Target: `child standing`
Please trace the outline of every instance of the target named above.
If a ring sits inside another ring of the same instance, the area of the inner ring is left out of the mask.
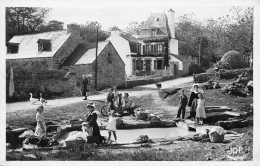
[[[181,114],[182,114],[182,120],[186,119],[185,118],[185,109],[188,102],[188,98],[187,97],[184,93],[184,89],[181,89],[181,94],[179,103],[179,107],[177,115],[178,120],[179,119]]]
[[[108,131],[109,136],[108,137],[108,143],[112,142],[111,141],[110,138],[111,140],[111,133],[112,131],[114,136],[115,142],[116,143],[117,143],[116,128],[116,123],[117,117],[115,117],[115,110],[111,110],[111,112],[109,114],[109,120],[107,124],[106,128]]]
[[[203,125],[203,118],[206,118],[205,107],[205,101],[201,92],[200,94],[199,92],[197,102],[196,115],[197,121],[199,125]]]

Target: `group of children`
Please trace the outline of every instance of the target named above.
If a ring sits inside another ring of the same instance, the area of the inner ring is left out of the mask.
[[[130,98],[129,99],[129,94],[127,93],[124,94],[124,97],[122,97],[122,95],[119,91],[118,93],[117,89],[115,85],[114,87],[109,89],[109,94],[108,92],[107,97],[105,103],[109,104],[109,119],[106,128],[108,131],[109,136],[108,137],[108,143],[111,143],[111,134],[113,133],[115,141],[115,143],[117,142],[116,129],[116,122],[117,120],[116,113],[121,114],[126,110],[130,110],[134,105],[134,104]]]
[[[182,114],[182,118],[184,121],[185,117],[185,110],[187,105],[187,103],[190,108],[190,116],[191,120],[195,121],[195,123],[199,125],[203,125],[203,118],[206,118],[205,107],[205,102],[202,92],[203,94],[203,91],[199,91],[199,86],[198,84],[194,84],[192,89],[190,90],[192,91],[190,97],[190,98],[188,102],[188,98],[184,93],[184,89],[181,89],[181,94],[179,102],[179,107],[177,115],[177,118],[180,119],[180,115]]]

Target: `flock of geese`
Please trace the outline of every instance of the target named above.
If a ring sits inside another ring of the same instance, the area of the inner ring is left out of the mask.
[[[33,94],[31,92],[30,94],[30,100],[31,104],[35,104],[36,102],[41,101],[39,102],[43,105],[44,103],[46,105],[47,104],[47,100],[46,100],[42,97],[42,93],[40,93],[40,98],[39,99],[37,98],[33,98]]]

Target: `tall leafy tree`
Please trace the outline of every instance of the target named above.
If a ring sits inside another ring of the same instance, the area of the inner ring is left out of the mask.
[[[41,28],[43,25],[48,13],[51,9],[49,8],[28,7],[27,7],[7,7],[6,10],[6,41],[8,41],[15,35],[29,34],[41,32]]]
[[[145,22],[138,23],[140,22],[134,21],[132,23],[131,21],[126,29],[126,32],[133,35],[139,35],[139,33],[144,23]]]
[[[246,59],[248,59],[247,57],[252,54],[253,50],[253,13],[254,9],[253,7],[249,7],[245,9],[241,7],[232,7],[229,12],[226,16],[215,19],[209,19],[204,22],[198,21],[194,19],[193,14],[187,14],[183,16],[179,17],[179,21],[176,28],[176,36],[180,41],[180,43],[186,43],[184,44],[180,44],[179,52],[182,54],[188,54],[192,56],[198,56],[200,50],[201,55],[202,59],[211,62],[215,62],[226,52],[232,50],[238,51],[243,54]],[[201,64],[205,66],[207,64],[203,63]]]
[[[109,35],[109,33],[103,30],[102,31],[102,27],[100,23],[96,21],[94,22],[88,22],[84,25],[80,25],[80,32],[81,30],[80,34],[81,36],[86,42],[91,43],[96,42],[96,32],[98,28],[98,41],[103,41],[107,39]]]
[[[42,29],[43,32],[54,31],[59,30],[63,30],[64,24],[65,23],[55,20],[51,20],[53,21],[49,21],[49,23],[45,25],[43,25],[41,29]]]

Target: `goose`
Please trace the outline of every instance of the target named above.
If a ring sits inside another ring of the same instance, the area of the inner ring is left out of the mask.
[[[42,93],[40,93],[40,101],[42,104],[42,106],[44,102],[46,106],[46,104],[47,102],[48,101],[43,98],[42,97]]]
[[[36,98],[35,97],[34,99],[32,93],[30,93],[30,100],[31,104],[33,104],[37,102],[38,101],[40,100]]]

